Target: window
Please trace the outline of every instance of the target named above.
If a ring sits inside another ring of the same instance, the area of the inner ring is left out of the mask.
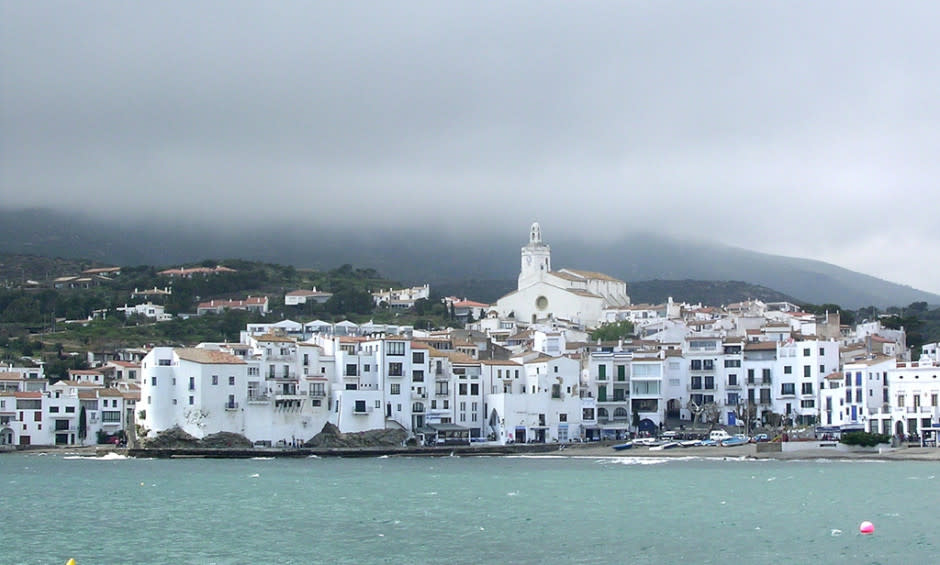
[[[188,400],[189,405],[194,405],[194,397],[189,395]]]
[[[816,402],[812,399],[807,399],[805,400],[801,400],[801,408],[814,408]]]
[[[770,404],[770,395],[771,389],[767,388],[760,388],[759,399],[760,404]]]
[[[617,365],[617,380],[620,381],[625,381],[625,366],[623,365]],[[556,367],[556,372],[557,370],[557,365]]]
[[[75,407],[73,406],[66,406],[65,408],[65,412],[68,413],[75,413]]]
[[[155,376],[151,377],[151,386],[157,386],[157,378],[158,377]]]
[[[795,383],[781,383],[781,395],[795,395]]]
[[[594,409],[592,408],[586,408],[582,409],[582,418],[583,420],[592,421],[594,420]]]
[[[363,372],[366,373],[370,372],[370,364],[364,364],[363,367]]]
[[[325,383],[320,382],[310,383],[310,396],[321,397],[325,396]]]
[[[346,364],[345,376],[358,376],[357,365],[355,364]]]
[[[389,376],[394,376],[398,377],[403,376],[403,364],[399,362],[393,362],[388,364],[389,370]]]
[[[803,356],[806,357],[806,356],[810,356],[811,352],[810,348],[804,348],[803,351]]]
[[[802,383],[801,386],[801,394],[813,394],[813,383],[809,382],[807,383]]]
[[[904,395],[898,395],[897,400],[897,406],[900,407],[904,407],[905,405],[905,399]]]
[[[698,359],[692,359],[690,365],[690,369],[695,371],[702,370],[702,360]]]
[[[784,374],[792,374],[792,366],[788,365],[784,366]]]
[[[417,364],[423,364],[424,362],[424,352],[413,352],[412,355],[412,363]]]
[[[34,421],[37,422],[41,422],[42,420],[42,413],[38,411],[34,412]]]
[[[461,395],[466,395],[467,393],[467,384],[465,383],[459,383],[458,388],[458,394]]]
[[[819,371],[821,375],[824,375],[826,371],[825,370],[825,365],[820,365],[819,367]]]
[[[445,381],[440,381],[435,383],[435,394],[440,395],[445,395],[449,394],[449,382]]]
[[[771,369],[769,368],[765,368],[763,369],[762,370],[762,383],[767,384],[771,383]]]
[[[705,376],[704,379],[704,387],[705,389],[710,390],[715,388],[714,381],[714,377],[712,376]]]
[[[747,383],[750,384],[755,384],[755,369],[747,369]]]
[[[393,395],[399,395],[400,393],[400,388],[401,388],[399,383],[392,383],[390,386],[390,394]]]
[[[552,384],[551,394],[551,398],[557,399],[561,399],[561,385],[556,383],[557,384]],[[617,391],[615,389],[615,397]]]
[[[228,381],[229,386],[234,386],[235,384],[235,376],[229,376]]]
[[[702,377],[698,376],[695,376],[691,377],[691,389],[694,390],[701,390],[702,388]]]
[[[737,376],[736,374],[729,374],[728,377],[728,385],[731,386],[736,386],[738,385]]]
[[[707,359],[702,361],[702,366],[703,370],[714,370],[714,361],[710,359]]]
[[[724,367],[727,368],[737,368],[741,367],[741,360],[739,359],[725,359],[724,362]]]
[[[212,375],[211,380],[211,384],[214,385],[218,385],[218,375]],[[194,390],[194,378],[190,376],[190,384],[191,382],[190,390]]]
[[[356,400],[354,406],[354,411],[358,413],[365,413],[366,411],[366,401],[364,400]]]
[[[120,419],[121,411],[102,411],[101,415],[101,419],[103,423],[119,423]]]
[[[158,365],[161,366],[171,366],[171,360],[169,359],[161,359],[159,360],[158,361]]]
[[[606,380],[606,365],[602,364],[598,366],[598,380],[602,380],[600,381]],[[516,376],[518,379],[518,369],[516,372]]]
[[[57,406],[50,406],[49,411],[51,413],[59,413],[59,407]]]
[[[470,394],[474,396],[480,395],[479,394],[479,384],[477,383],[471,383],[470,388]]]
[[[424,380],[424,371],[422,370],[414,370],[413,373],[412,380],[416,382],[423,382]]]
[[[449,401],[448,399],[444,399],[443,402],[443,409],[449,409]]]
[[[405,343],[400,341],[390,341],[386,343],[386,352],[388,355],[399,356],[403,356],[405,353]]]

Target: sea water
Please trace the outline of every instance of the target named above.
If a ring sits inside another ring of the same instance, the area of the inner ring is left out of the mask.
[[[79,564],[456,563],[934,563],[939,562],[937,489],[940,464],[932,462],[782,461],[569,457],[400,457],[361,459],[141,459],[16,454],[0,456],[0,564],[62,564],[71,557]],[[860,536],[857,526],[865,519],[875,523],[874,535]]]

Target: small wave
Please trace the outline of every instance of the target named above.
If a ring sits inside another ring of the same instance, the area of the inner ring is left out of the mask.
[[[95,460],[104,461],[127,460],[132,458],[125,455],[112,452],[108,452],[102,456],[90,455],[67,455],[63,457],[63,459],[70,460]]]
[[[830,533],[831,536],[833,537],[837,537],[842,535],[842,530],[838,529],[832,529]]]
[[[271,460],[276,459],[273,457],[252,457],[251,460],[262,461],[267,460]]]

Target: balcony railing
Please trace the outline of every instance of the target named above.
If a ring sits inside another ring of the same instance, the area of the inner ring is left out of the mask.
[[[262,403],[269,402],[271,398],[266,394],[249,394],[246,400],[250,403]]]
[[[240,407],[239,406],[237,402],[224,402],[224,407],[226,411],[232,411],[236,410]]]

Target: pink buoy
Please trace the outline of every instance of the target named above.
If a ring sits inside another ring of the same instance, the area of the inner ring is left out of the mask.
[[[873,534],[875,529],[873,524],[869,521],[864,521],[860,524],[859,529],[860,533],[864,535],[868,535]]]

